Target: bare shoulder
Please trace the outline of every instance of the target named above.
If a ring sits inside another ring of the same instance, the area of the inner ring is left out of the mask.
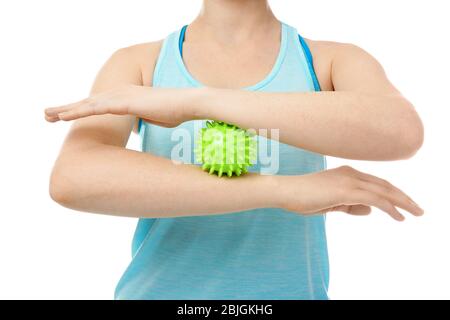
[[[118,56],[131,67],[133,66],[139,68],[141,75],[142,85],[146,86],[150,86],[152,82],[152,77],[154,68],[160,52],[162,46],[163,40],[160,40],[151,42],[141,43],[119,49],[113,54]]]
[[[156,41],[136,44],[121,48],[116,51],[115,54],[118,55],[126,56],[130,58],[137,59],[145,57],[154,56],[156,57],[159,53],[163,40],[158,40],[160,41]]]
[[[316,73],[323,90],[329,91],[333,91],[332,76],[332,66],[334,60],[340,57],[345,57],[349,58],[362,55],[370,55],[355,44],[339,42],[318,40],[305,39],[310,49],[314,59],[314,65]]]
[[[365,50],[355,44],[349,43],[328,41],[318,40],[305,39],[314,55],[319,58],[326,58],[331,59],[338,54],[364,54],[368,54]]]
[[[140,84],[144,86],[151,86],[153,81],[153,72],[162,46],[163,40],[137,44],[119,49],[112,55],[115,56],[126,64],[128,68],[137,70],[135,71],[139,73],[140,80]],[[138,126],[138,119],[136,119],[132,130],[136,133]]]

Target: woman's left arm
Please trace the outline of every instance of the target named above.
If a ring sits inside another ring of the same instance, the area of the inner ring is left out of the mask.
[[[305,93],[297,92],[287,93],[253,92],[242,90],[205,88],[187,89],[163,89],[135,86],[128,86],[94,96],[76,103],[46,110],[47,117],[52,121],[64,120],[69,121],[88,116],[106,114],[131,114],[161,126],[175,126],[185,121],[196,119],[214,119],[233,124],[245,129],[255,129],[260,134],[264,134],[258,129],[266,129],[270,138],[271,129],[278,129],[279,137],[281,142],[321,154],[348,159],[385,161],[405,159],[413,156],[423,143],[423,125],[412,104],[402,96],[387,78],[381,65],[371,56],[360,48],[350,45],[337,44],[329,72],[334,91],[312,92]]]
[[[402,96],[387,78],[381,65],[370,55],[356,46],[340,44],[332,60],[331,79],[335,91],[328,91],[308,93],[282,93],[252,92],[237,90],[205,89],[202,96],[195,106],[198,118],[216,119],[234,124],[243,128],[279,129],[279,141],[321,154],[356,160],[375,160],[380,161],[405,159],[413,156],[423,143],[423,125],[412,104]]]

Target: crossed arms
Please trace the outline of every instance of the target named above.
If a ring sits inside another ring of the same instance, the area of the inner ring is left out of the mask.
[[[397,220],[405,219],[397,208],[402,208],[417,216],[424,213],[408,196],[385,180],[345,167],[303,176],[263,176],[251,174],[241,178],[229,180],[208,176],[192,165],[174,165],[170,160],[125,149],[127,141],[137,117],[158,125],[172,127],[192,119],[215,119],[235,124],[243,128],[279,129],[281,142],[326,155],[359,160],[393,160],[409,158],[421,147],[423,139],[423,126],[412,105],[391,85],[378,62],[365,52],[355,46],[343,45],[335,52],[329,73],[334,90],[317,93],[268,93],[209,88],[191,89],[160,89],[143,86],[139,63],[130,67],[129,61],[137,61],[138,49],[133,47],[117,51],[103,67],[94,83],[90,97],[79,102],[46,110],[46,119],[51,122],[74,121],[53,170],[50,186],[50,193],[53,199],[65,206],[82,211],[138,217],[160,217],[219,214],[266,207],[277,207],[303,214],[311,214],[340,211],[358,215],[368,214],[372,206],[381,209]],[[202,194],[207,201],[197,198]],[[154,56],[156,60],[157,50],[155,45]],[[232,199],[224,203],[223,198]]]

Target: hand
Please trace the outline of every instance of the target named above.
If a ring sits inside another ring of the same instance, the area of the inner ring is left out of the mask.
[[[103,115],[107,114],[122,115],[133,115],[143,119],[151,123],[167,127],[174,127],[186,121],[193,120],[193,114],[190,110],[188,101],[194,94],[192,89],[165,89],[140,86],[128,85],[94,95],[88,98],[75,103],[53,108],[49,108],[45,110],[46,120],[50,122],[56,122],[60,120],[69,121],[95,115]]]
[[[388,182],[374,176],[360,172],[348,166],[342,167],[321,172],[302,176],[288,176],[280,177],[282,180],[278,183],[281,193],[281,207],[287,210],[304,214],[321,214],[333,211],[340,211],[354,215],[368,215],[371,211],[371,207],[375,207],[387,213],[393,218],[398,221],[402,221],[406,218],[398,211],[396,207],[406,210],[415,216],[420,216],[425,213],[413,200],[400,190]]]

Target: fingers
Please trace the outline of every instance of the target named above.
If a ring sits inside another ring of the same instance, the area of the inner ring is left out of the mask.
[[[363,181],[370,182],[378,185],[390,191],[390,192],[394,192],[398,195],[400,195],[411,205],[419,209],[422,213],[417,215],[421,215],[423,214],[423,209],[421,209],[419,205],[414,201],[408,195],[398,188],[387,181],[372,175],[357,171],[358,174]]]
[[[415,216],[422,216],[425,212],[418,205],[411,201],[410,201],[408,196],[400,190],[386,185],[381,185],[377,183],[362,181],[362,187],[366,190],[370,191],[390,201],[395,206],[405,210]]]
[[[107,113],[107,109],[103,107],[104,108],[97,107],[90,103],[81,103],[73,108],[65,111],[58,114],[59,119],[65,121],[70,121],[94,115],[99,115]]]
[[[397,209],[397,207],[405,210],[415,216],[422,216],[425,212],[412,199],[401,190],[390,183],[389,182],[379,178],[356,170],[347,166],[337,168],[348,178],[349,196],[353,195],[364,197],[361,199],[352,198],[356,203],[365,204],[377,207],[386,212],[398,221],[403,221],[404,217]],[[364,201],[372,201],[370,202],[362,202]]]
[[[370,206],[362,205],[342,205],[327,211],[337,211],[346,213],[357,216],[365,216],[370,214],[371,212],[371,208]]]
[[[82,105],[84,101],[80,101],[80,102],[75,103],[57,107],[49,108],[48,107],[45,111],[45,116],[47,121],[54,122],[61,120],[60,115],[71,110],[73,110],[77,108],[81,105]]]
[[[405,220],[405,218],[396,208],[389,200],[373,192],[367,191],[362,189],[358,189],[360,190],[353,191],[350,197],[352,198],[350,205],[355,205],[363,203],[363,204],[372,206],[377,208],[387,213],[395,220],[400,222]]]
[[[424,210],[417,204],[406,194],[404,192],[387,181],[372,175],[371,175],[355,170],[356,174],[360,180],[360,187],[369,191],[374,192],[379,195],[382,196],[390,201],[396,206],[405,210],[409,212],[415,216],[421,216],[424,214]]]
[[[59,117],[57,116],[48,116],[46,113],[45,115],[45,120],[52,123],[59,121]]]
[[[48,108],[45,110],[45,114],[47,117],[54,118],[58,118],[58,114],[68,111],[76,107],[83,102],[81,101],[79,102],[58,107]]]
[[[109,113],[113,114],[122,115],[127,114],[127,110],[125,106],[111,107],[109,101],[98,101],[98,99],[89,98],[75,103],[53,108],[49,108],[45,110],[46,119],[51,122],[54,122],[60,120],[66,121],[70,121],[94,115],[103,115]]]

